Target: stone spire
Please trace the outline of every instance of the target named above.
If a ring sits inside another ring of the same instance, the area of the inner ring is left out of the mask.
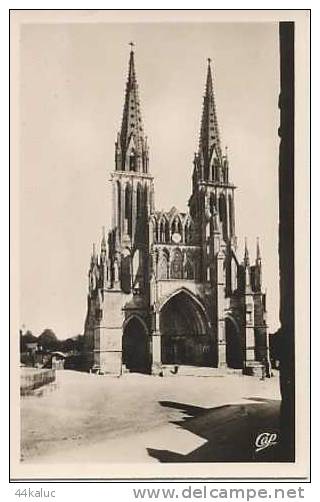
[[[247,245],[247,237],[245,237],[245,242],[244,259],[244,263],[245,267],[249,267],[250,265],[249,253]]]
[[[251,277],[251,269],[250,264],[249,253],[247,245],[247,237],[245,237],[245,244],[244,259],[243,264],[244,264],[245,284],[245,292],[248,293],[252,292]]]
[[[121,130],[117,137],[116,146],[116,170],[127,171],[148,172],[148,147],[144,134],[142,118],[140,107],[137,78],[136,77],[134,53],[133,49],[134,45],[131,41],[130,45],[131,47],[129,62],[128,78],[126,84],[125,99],[122,121]]]
[[[261,254],[260,250],[259,237],[257,237],[256,244],[256,262],[258,263],[260,262],[261,264]]]
[[[262,283],[262,263],[260,250],[259,239],[257,236],[256,251],[256,260],[254,269],[255,285],[256,291],[261,291]]]
[[[93,264],[97,261],[96,248],[95,243],[93,243],[92,246],[91,262]]]
[[[101,246],[101,252],[102,252],[106,253],[107,249],[106,238],[105,232],[105,228],[103,225],[102,229],[102,233]]]
[[[221,149],[219,132],[216,109],[211,66],[211,60],[209,57],[208,62],[206,84],[201,123],[199,147],[199,155],[202,155],[205,163],[210,163],[211,158],[214,151],[215,150],[217,157],[221,160],[222,156]]]
[[[101,264],[105,262],[107,257],[107,246],[105,232],[105,228],[103,225],[102,230],[102,235],[100,251],[100,262]]]

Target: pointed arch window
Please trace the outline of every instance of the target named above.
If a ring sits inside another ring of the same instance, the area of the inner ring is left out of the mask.
[[[210,209],[211,215],[213,215],[216,209],[216,197],[214,193],[213,192],[210,196]]]
[[[188,258],[185,267],[185,278],[189,280],[193,280],[194,278],[194,267],[192,262],[190,258]]]
[[[185,228],[185,242],[187,245],[190,241],[190,222],[189,219],[186,223]]]
[[[152,225],[153,237],[154,242],[158,242],[158,230],[157,225],[155,221],[152,221]]]
[[[174,279],[182,279],[183,277],[183,257],[181,252],[180,249],[175,249],[174,253],[173,254],[173,258],[171,264],[171,278]]]
[[[228,236],[228,232],[227,228],[228,224],[227,219],[227,212],[226,201],[225,197],[222,193],[219,198],[219,214],[220,220],[222,224],[223,236],[224,240],[227,241]]]
[[[160,243],[162,243],[166,242],[166,233],[165,222],[163,218],[160,222]]]
[[[158,275],[158,279],[168,279],[168,264],[169,258],[167,253],[165,252],[164,252],[161,257],[159,262],[159,266],[158,271],[159,269]]]
[[[143,205],[143,195],[142,188],[140,183],[138,183],[137,192],[137,214],[138,218],[142,213]]]
[[[149,190],[148,185],[145,185],[143,192],[143,209],[144,207],[146,211],[147,210],[149,206]]]
[[[117,223],[119,229],[121,226],[121,185],[119,181],[116,182],[117,200]]]
[[[229,198],[228,196],[229,202],[229,221],[230,235],[233,236],[235,231],[234,214],[234,202],[232,197],[229,193]]]
[[[171,235],[175,234],[176,233],[181,235],[182,233],[182,226],[180,218],[177,216],[176,216],[173,221],[171,225]]]
[[[132,171],[136,171],[136,157],[134,149],[132,149],[130,153],[129,160],[129,170]]]
[[[127,230],[129,235],[131,235],[132,229],[132,193],[131,188],[129,184],[127,184],[125,190],[125,218],[127,221]]]
[[[185,232],[185,243],[187,244],[191,244],[192,242],[193,228],[193,224],[191,220],[189,219],[188,219],[185,225],[184,234]]]
[[[143,157],[143,172],[146,173],[148,172],[148,158],[146,154],[144,154]]]
[[[208,180],[209,178],[209,167],[207,163],[206,162],[204,169],[204,174],[205,180]]]

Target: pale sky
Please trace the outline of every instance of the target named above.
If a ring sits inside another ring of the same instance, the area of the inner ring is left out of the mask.
[[[231,180],[238,188],[235,193],[236,229],[239,244],[238,257],[242,260],[244,239],[247,235],[251,261],[255,259],[255,241],[259,235],[263,262],[263,279],[267,294],[268,320],[271,332],[278,328],[278,188],[277,184],[279,111],[278,107],[279,77],[278,25],[274,23],[184,24],[171,23],[161,24],[50,24],[24,25],[21,31],[20,70],[21,83],[20,94],[21,129],[20,134],[21,322],[37,336],[47,327],[52,328],[61,339],[82,333],[86,311],[87,274],[93,241],[99,242],[103,224],[109,229],[111,222],[110,172],[114,169],[114,144],[121,121],[128,66],[129,49],[128,42],[132,40],[136,43],[136,67],[144,126],[150,144],[150,169],[155,178],[156,209],[170,209],[173,205],[185,212],[190,194],[194,152],[197,148],[208,56],[213,60],[215,94],[222,146],[228,145]]]

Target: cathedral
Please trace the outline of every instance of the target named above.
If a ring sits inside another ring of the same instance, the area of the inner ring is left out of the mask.
[[[154,180],[149,162],[149,146],[144,132],[135,66],[135,54],[131,47],[121,128],[115,143],[114,169],[111,174],[112,192],[112,224],[107,236],[103,233],[100,250],[93,249],[89,271],[84,357],[86,370],[115,376],[128,372],[138,372],[156,375],[176,374],[183,368],[218,368],[218,372],[237,370],[248,375],[264,375],[268,369],[269,356],[266,317],[266,297],[262,285],[262,265],[258,239],[255,259],[251,264],[246,242],[243,260],[238,260],[235,221],[235,187],[231,180],[227,151],[222,150],[218,126],[211,63],[209,58],[203,103],[199,145],[193,161],[192,189],[187,212],[180,212],[175,206],[167,211],[158,211],[155,206]]]

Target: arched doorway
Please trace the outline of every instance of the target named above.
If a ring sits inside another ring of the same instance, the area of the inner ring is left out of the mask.
[[[203,306],[192,295],[185,291],[182,291],[172,296],[163,306],[160,311],[161,350],[162,364],[173,364],[205,366],[213,366],[213,357],[212,342],[209,335],[207,322]]]
[[[122,339],[122,359],[123,363],[130,372],[148,373],[150,364],[149,352],[148,333],[145,325],[142,320],[135,316],[134,316],[125,324]]]
[[[241,369],[243,366],[243,352],[241,343],[239,327],[234,319],[230,317],[226,317],[225,321],[226,341],[226,360],[228,368]]]

